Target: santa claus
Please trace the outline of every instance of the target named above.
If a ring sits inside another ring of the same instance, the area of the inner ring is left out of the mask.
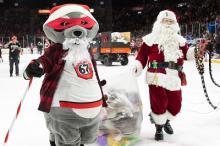
[[[42,56],[36,59],[32,60],[25,70],[24,75],[25,79],[29,79],[33,77],[40,77],[44,74],[44,78],[40,93],[41,96],[40,101],[39,109],[45,113],[46,124],[50,132],[50,142],[51,146],[82,146],[85,144],[92,143],[96,140],[99,120],[100,111],[102,107],[102,95],[100,89],[100,81],[97,79],[94,61],[92,63],[91,55],[88,50],[89,43],[95,36],[99,28],[98,23],[89,11],[89,7],[85,5],[69,4],[65,5],[57,6],[51,9],[49,17],[42,27],[46,35],[54,44],[49,47]]]
[[[179,33],[180,32],[180,28],[175,15],[174,12],[168,10],[164,10],[159,13],[155,22],[151,33],[143,37],[143,43],[137,55],[135,63],[132,69],[134,74],[139,77],[144,67],[147,66],[146,81],[149,86],[149,90],[150,102],[152,112],[150,114],[151,121],[155,124],[156,128],[155,140],[163,140],[163,133],[162,129],[169,134],[174,134],[173,130],[170,124],[170,120],[171,120],[180,112],[181,106],[182,97],[181,90],[181,85],[186,85],[185,75],[183,71],[183,66],[184,60],[194,57],[193,48],[192,50],[188,48],[186,41]]]

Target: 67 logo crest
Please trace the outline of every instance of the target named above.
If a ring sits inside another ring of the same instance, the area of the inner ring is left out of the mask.
[[[85,62],[81,62],[79,63],[75,66],[74,67],[75,70],[78,76],[79,77],[85,79],[91,79],[93,76],[92,64],[89,62],[83,61]]]

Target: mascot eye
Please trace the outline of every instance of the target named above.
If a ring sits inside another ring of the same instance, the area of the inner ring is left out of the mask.
[[[84,25],[88,24],[88,22],[86,21],[81,21],[81,24]]]
[[[68,22],[61,22],[60,24],[61,26],[65,26],[69,24]]]

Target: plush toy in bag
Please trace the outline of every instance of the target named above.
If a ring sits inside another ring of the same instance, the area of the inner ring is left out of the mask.
[[[124,74],[123,75],[119,75],[108,77],[104,77],[107,79],[107,83],[104,87],[104,92],[107,96],[107,107],[103,108],[102,113],[102,121],[101,125],[99,129],[99,136],[97,141],[100,146],[128,146],[139,141],[140,130],[143,116],[142,115],[142,105],[138,90],[138,86],[137,85],[136,80],[133,76]]]

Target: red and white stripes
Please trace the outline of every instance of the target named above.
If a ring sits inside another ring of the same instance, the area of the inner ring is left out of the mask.
[[[13,119],[13,121],[12,121],[10,126],[5,137],[4,141],[3,146],[5,146],[8,140],[10,133],[12,130],[15,122],[20,112],[21,107],[23,102],[24,101],[27,94],[31,85],[32,81],[33,78],[31,78],[27,87],[21,100],[17,108],[16,114]]]

